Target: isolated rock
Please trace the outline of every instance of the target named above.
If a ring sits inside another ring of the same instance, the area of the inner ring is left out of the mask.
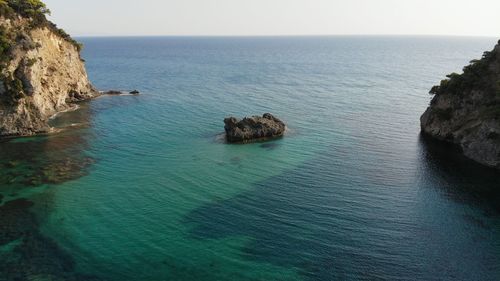
[[[234,117],[224,119],[226,136],[227,141],[232,143],[239,142],[245,142],[255,140],[280,137],[283,136],[286,129],[285,123],[268,112],[261,117],[255,116],[239,120]]]

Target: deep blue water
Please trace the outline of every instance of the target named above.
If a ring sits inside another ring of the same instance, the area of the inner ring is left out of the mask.
[[[163,37],[154,38],[79,38],[85,45],[83,54],[90,78],[98,89],[141,90],[141,96],[105,96],[83,104],[78,111],[62,114],[51,123],[65,130],[58,135],[10,140],[0,142],[0,280],[384,280],[500,280],[500,173],[472,163],[447,145],[422,138],[419,133],[419,118],[431,100],[428,91],[448,73],[456,71],[494,46],[495,38],[411,37]],[[227,145],[221,136],[224,117],[260,114],[270,111],[287,122],[289,131],[285,138],[264,144]]]

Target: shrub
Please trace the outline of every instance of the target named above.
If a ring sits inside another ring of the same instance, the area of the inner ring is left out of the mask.
[[[26,62],[26,66],[30,67],[34,65],[38,60],[37,58],[30,58],[32,59],[28,59]]]
[[[44,3],[39,0],[0,0],[5,2],[16,12],[21,15],[25,17],[34,18],[45,18],[45,14],[46,15],[50,14],[50,10],[46,6]]]
[[[0,64],[1,64],[9,60],[10,56],[9,57],[10,50],[12,46],[12,42],[8,36],[7,32],[6,32],[5,28],[0,26]]]
[[[7,0],[0,0],[0,16],[3,16],[7,18],[12,18],[15,14],[14,10],[9,6]]]
[[[17,104],[19,100],[25,96],[24,92],[24,88],[21,80],[16,77],[12,76],[8,77],[4,77],[3,74],[1,78],[0,76],[0,80],[3,84],[6,91],[3,95],[0,95],[0,102],[6,104],[13,105]]]

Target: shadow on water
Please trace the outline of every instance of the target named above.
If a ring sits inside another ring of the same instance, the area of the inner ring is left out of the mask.
[[[75,265],[71,256],[58,246],[55,241],[43,235],[40,230],[39,216],[35,215],[34,210],[35,204],[30,197],[42,192],[46,188],[53,188],[60,184],[86,175],[94,159],[85,154],[88,147],[89,134],[85,128],[75,128],[53,135],[37,137],[3,140],[0,145],[0,281],[23,280],[98,280],[94,277],[81,275],[75,272]],[[57,121],[63,128],[66,124],[89,124],[89,109],[85,107],[80,110],[65,114]],[[50,202],[50,197],[44,201],[44,207],[48,209]]]
[[[212,202],[193,211],[184,218],[184,222],[190,226],[193,239],[224,239],[230,237],[250,237],[250,242],[242,250],[242,258],[298,269],[305,278],[312,280],[492,280],[500,274],[500,250],[498,246],[489,247],[493,242],[455,234],[466,225],[490,237],[500,229],[499,220],[485,222],[482,218],[454,216],[453,207],[444,200],[434,198],[429,188],[424,198],[418,195],[423,186],[433,187],[435,191],[443,191],[454,201],[479,210],[489,217],[498,218],[498,210],[500,179],[498,172],[479,166],[438,144],[420,141],[419,151],[412,151],[420,154],[419,165],[409,168],[403,176],[412,181],[400,187],[401,179],[382,184],[371,182],[370,167],[354,163],[334,150],[328,151],[294,169],[255,184],[252,190],[225,201]],[[442,225],[442,221],[459,220],[448,225]]]
[[[419,140],[420,153],[422,158],[420,162],[429,177],[441,179],[439,186],[442,191],[450,198],[458,202],[471,205],[483,210],[487,215],[500,214],[500,171],[495,169],[486,167],[466,158],[456,146],[443,142],[435,140],[422,134]]]
[[[84,107],[77,111],[64,114],[53,122],[61,129],[60,133],[51,135],[1,140],[0,145],[0,194],[7,196],[18,193],[24,189],[49,184],[58,184],[81,177],[85,175],[88,167],[95,161],[84,153],[88,148],[88,140],[90,136],[85,128],[86,124],[89,124],[89,107]]]

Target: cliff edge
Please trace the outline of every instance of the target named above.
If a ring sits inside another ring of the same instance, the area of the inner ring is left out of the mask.
[[[431,92],[434,96],[429,107],[421,118],[421,127],[423,133],[437,139],[458,145],[462,150],[465,156],[484,165],[500,169],[500,43],[490,52],[485,52],[481,60],[475,60],[463,69],[463,74],[451,73],[447,79],[442,81],[440,85],[432,88]]]
[[[7,136],[24,136],[50,132],[48,121],[51,116],[58,112],[70,109],[74,102],[82,101],[99,95],[88,79],[83,60],[80,56],[81,45],[75,41],[61,29],[46,19],[46,14],[51,13],[40,0],[0,0],[0,137]]]

